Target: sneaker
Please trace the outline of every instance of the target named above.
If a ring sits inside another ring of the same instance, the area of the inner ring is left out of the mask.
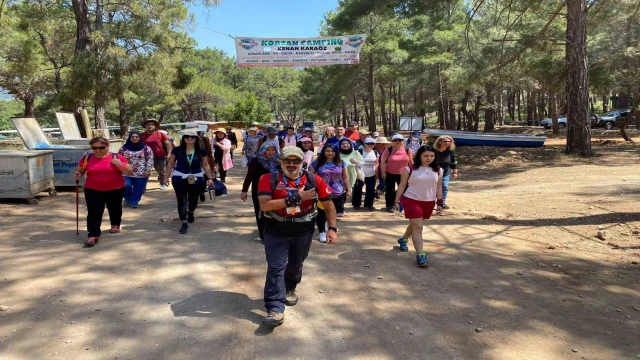
[[[179,230],[179,234],[186,234],[188,231],[189,230],[188,225],[183,223],[180,229]]]
[[[319,241],[322,243],[326,243],[327,239],[326,236],[327,236],[326,232],[321,232],[319,235]]]
[[[357,211],[361,210],[361,207],[359,206],[355,207],[357,206],[353,206],[354,210],[358,210]]]
[[[284,315],[283,313],[273,312],[269,312],[268,314],[262,321],[263,324],[273,326],[277,326],[281,325],[284,321]]]
[[[85,245],[87,247],[92,247],[98,243],[99,239],[99,237],[89,237],[85,242],[84,246]]]
[[[193,223],[195,220],[194,213],[192,212],[188,212],[188,220],[187,218],[188,223]]]
[[[138,208],[138,205],[137,204],[135,205],[131,205],[131,208],[135,208],[133,209]]]
[[[372,206],[371,207],[367,207],[365,208],[369,211],[374,211],[378,210],[374,207]]]
[[[344,217],[344,213],[337,213],[337,215],[335,216],[340,217]]]
[[[294,306],[296,305],[298,301],[298,297],[295,290],[291,290],[286,292],[285,305],[288,306]]]
[[[445,206],[444,204],[442,208],[445,209],[450,209],[450,207],[449,206],[445,204]]]
[[[112,234],[115,234],[120,232],[120,226],[112,226],[109,232]]]
[[[418,255],[416,255],[417,265],[420,267],[428,267],[429,265],[427,258],[425,253],[418,253]]]
[[[199,197],[200,202],[205,202],[205,194],[203,193],[201,193]]]
[[[394,213],[394,209],[392,208],[386,208],[386,211],[389,213]]]
[[[408,250],[408,244],[407,246],[408,241],[409,240],[402,237],[397,240],[398,244],[399,242],[400,248],[399,246],[400,251],[405,252],[409,251]]]
[[[166,190],[168,187],[165,185],[161,185],[160,188],[160,190]]]

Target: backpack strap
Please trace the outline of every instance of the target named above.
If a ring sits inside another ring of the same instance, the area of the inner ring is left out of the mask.
[[[81,167],[84,169],[86,169],[88,164],[88,162],[90,158],[93,154],[91,153],[87,154],[86,153],[81,161]]]
[[[271,190],[273,194],[273,192],[277,186],[278,178],[280,173],[279,171],[275,171],[270,173],[270,178]]]

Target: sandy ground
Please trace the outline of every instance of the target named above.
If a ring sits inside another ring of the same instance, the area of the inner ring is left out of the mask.
[[[327,245],[314,241],[299,289],[300,303],[286,310],[286,323],[273,331],[259,325],[264,312],[262,294],[266,264],[262,244],[257,240],[251,204],[239,201],[242,167],[232,170],[229,182],[230,195],[200,204],[190,234],[178,236],[174,193],[151,183],[139,209],[125,209],[122,234],[104,234],[96,248],[82,248],[85,233],[75,237],[75,196],[71,190],[54,197],[43,197],[36,207],[20,201],[0,202],[0,306],[0,359],[445,359],[630,359],[640,356],[640,237],[636,234],[640,226],[640,147],[627,144],[596,145],[597,157],[585,160],[562,157],[560,147],[512,150],[477,148],[460,149],[461,177],[452,183],[449,214],[426,222],[425,241],[432,267],[426,270],[415,267],[415,252],[399,253],[396,240],[406,224],[401,216],[350,211],[340,223],[339,243]],[[605,242],[596,237],[599,227],[610,234]]]

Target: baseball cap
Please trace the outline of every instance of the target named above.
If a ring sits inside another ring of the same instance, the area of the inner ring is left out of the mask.
[[[180,131],[178,132],[183,136],[198,136],[196,128],[188,128]]]
[[[257,132],[259,130],[255,127],[251,127],[247,130],[249,131],[253,131]]]
[[[357,122],[353,121],[349,123],[349,126],[356,126],[359,124]]]
[[[308,127],[306,128],[304,128],[305,133],[306,132],[309,131],[313,132],[313,129]]]
[[[392,136],[392,140],[398,140],[396,139],[404,140],[404,137],[400,134],[396,134]]]
[[[267,130],[267,134],[278,134],[278,130],[273,127],[268,127]]]
[[[375,144],[376,142],[376,140],[372,138],[369,138],[365,139],[364,143],[367,144]]]
[[[301,142],[310,142],[314,141],[310,138],[305,136],[305,137],[300,138],[298,141]]]
[[[413,132],[412,134],[412,137],[417,138],[419,138],[421,134],[422,133],[415,131],[417,132]]]
[[[364,130],[358,131],[361,132],[359,133],[365,135],[369,135],[370,133],[371,132]]]
[[[293,156],[297,157],[302,160],[304,159],[304,155],[303,151],[299,148],[294,146],[288,146],[283,148],[280,154],[279,158],[281,159],[285,159],[289,157]]]
[[[379,132],[376,131],[372,133],[373,136],[378,137],[379,136]]]

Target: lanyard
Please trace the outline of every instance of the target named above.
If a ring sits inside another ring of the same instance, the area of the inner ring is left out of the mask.
[[[296,179],[295,188],[294,190],[289,190],[291,189],[287,186],[288,184],[288,178],[286,181],[283,174],[281,174],[283,183],[285,184],[285,186],[287,189],[289,196],[292,196],[296,194],[296,192],[300,189],[298,189],[300,182],[301,176],[300,176]]]
[[[189,155],[188,153],[186,157],[188,162],[191,168],[192,161],[195,153],[195,151]]]

